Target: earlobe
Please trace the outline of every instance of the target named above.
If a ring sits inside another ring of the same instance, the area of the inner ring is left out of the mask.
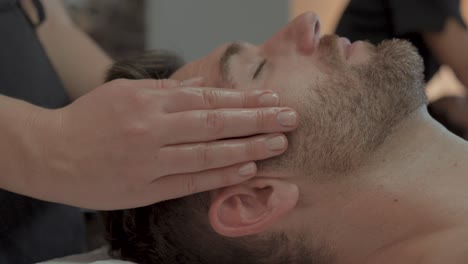
[[[298,200],[299,194],[297,186],[288,182],[282,180],[267,178],[258,178],[235,186],[229,187],[219,190],[212,194],[212,202],[209,213],[210,222],[214,230],[221,235],[231,237],[237,237],[251,235],[261,233],[272,225],[282,216],[294,208]]]

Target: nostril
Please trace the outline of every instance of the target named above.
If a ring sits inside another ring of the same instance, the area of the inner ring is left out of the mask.
[[[313,31],[315,35],[320,36],[320,32],[321,28],[320,20],[318,19],[315,20],[315,24],[313,30]]]
[[[297,46],[299,51],[307,55],[309,55],[313,53],[315,49],[319,42],[320,36],[321,25],[318,16],[314,13],[307,13],[295,21],[290,27],[290,31],[294,36],[294,41],[297,41]]]

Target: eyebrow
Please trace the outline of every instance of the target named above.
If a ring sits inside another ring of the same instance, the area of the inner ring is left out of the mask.
[[[242,52],[244,48],[241,44],[237,42],[233,42],[227,47],[221,56],[219,62],[219,67],[222,79],[226,82],[231,82],[232,77],[230,72],[230,68],[229,64],[230,60],[233,56],[238,54]]]

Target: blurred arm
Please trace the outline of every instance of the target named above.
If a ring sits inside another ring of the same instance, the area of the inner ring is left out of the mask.
[[[45,9],[46,19],[37,29],[38,36],[47,53],[49,58],[64,84],[66,89],[72,100],[74,100],[98,86],[104,82],[104,76],[107,69],[112,64],[112,60],[105,53],[93,40],[82,31],[74,25],[69,17],[61,0],[43,0],[42,3]],[[35,13],[34,8],[29,0],[23,0],[23,5],[28,14],[34,17]]]
[[[46,110],[32,105],[23,101],[0,95],[0,121],[2,125],[0,131],[0,189],[13,190],[27,190],[33,188],[29,182],[29,178],[38,173],[38,165],[42,162],[37,162],[40,156],[36,155],[41,148],[39,145],[40,139],[39,133],[38,118],[40,112]],[[45,126],[46,130],[50,126]]]
[[[454,72],[461,83],[468,89],[468,33],[464,27],[453,18],[449,18],[446,23],[443,31],[437,32],[431,32],[423,33],[423,37],[425,42],[441,64],[448,65]]]

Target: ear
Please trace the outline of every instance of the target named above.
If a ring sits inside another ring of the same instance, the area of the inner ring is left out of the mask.
[[[298,200],[299,194],[298,187],[294,184],[279,179],[263,178],[257,178],[241,184],[212,192],[212,201],[209,212],[209,217],[211,225],[215,231],[221,235],[229,237],[237,237],[251,235],[261,233],[272,225],[282,216],[294,208]]]

